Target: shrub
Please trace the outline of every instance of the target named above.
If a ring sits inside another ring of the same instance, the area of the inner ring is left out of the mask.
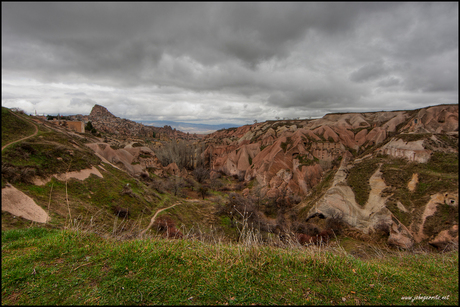
[[[204,185],[201,185],[198,190],[199,193],[202,197],[203,199],[203,201],[208,194],[208,190],[209,190],[208,186]]]
[[[337,215],[326,219],[326,228],[332,230],[336,236],[342,233],[342,231],[344,224],[342,216]]]
[[[130,217],[129,216],[129,210],[128,208],[124,208],[114,205],[116,206],[112,206],[112,210],[116,216],[126,218]]]

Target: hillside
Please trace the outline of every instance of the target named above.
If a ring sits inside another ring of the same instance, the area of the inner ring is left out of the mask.
[[[207,145],[204,157],[207,167],[223,174],[236,177],[245,182],[256,182],[258,189],[245,189],[242,195],[270,199],[285,207],[291,205],[295,217],[288,226],[295,228],[298,223],[315,216],[321,216],[326,218],[339,217],[366,236],[381,230],[388,236],[388,243],[408,249],[415,243],[428,242],[443,249],[449,242],[458,242],[458,105],[441,105],[417,110],[405,111],[363,113],[329,114],[320,119],[310,120],[272,121],[214,132],[204,139]]]
[[[202,141],[168,141],[141,134],[137,136],[135,131],[145,131],[141,124],[126,127],[134,136],[117,139],[117,134],[125,134],[119,127],[116,133],[109,127],[118,127],[125,121],[114,116],[101,106],[95,106],[90,117],[101,137],[74,132],[25,115],[11,113],[2,107],[2,140],[19,140],[37,127],[37,135],[2,150],[2,198],[22,193],[32,201],[50,226],[61,228],[72,222],[94,228],[99,226],[100,232],[132,237],[149,227],[149,232],[158,233],[170,228],[177,234],[189,231],[202,234],[216,232],[228,241],[241,240],[240,229],[245,225],[256,228],[263,241],[291,239],[302,243],[324,231],[349,238],[354,242],[382,244],[409,249],[419,245],[443,250],[458,242],[458,105],[441,105],[417,110],[363,113],[329,114],[320,119],[271,121],[218,131],[206,136]],[[2,205],[2,230],[28,223],[16,216],[30,217]],[[20,118],[28,130],[12,129]],[[162,212],[154,222],[150,220],[158,210],[176,205]]]

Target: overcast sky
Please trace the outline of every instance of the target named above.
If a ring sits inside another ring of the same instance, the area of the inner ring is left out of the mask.
[[[458,103],[458,2],[320,3],[279,2],[257,3],[106,3],[2,3],[2,106],[20,108],[29,113],[60,114],[89,114],[95,104],[103,105],[116,116],[133,120],[169,120],[210,124],[225,123],[243,124],[280,118],[318,117],[330,112],[356,112],[419,108],[431,105]]]

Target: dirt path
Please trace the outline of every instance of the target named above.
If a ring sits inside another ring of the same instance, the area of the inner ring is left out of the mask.
[[[2,147],[2,151],[7,147],[13,144],[24,140],[32,137],[36,135],[37,135],[38,131],[38,127],[35,123],[31,122],[34,126],[35,128],[35,132],[31,135],[20,139],[9,143],[5,145]],[[14,115],[23,120],[23,118],[22,118],[18,115],[13,112],[10,112]]]
[[[180,203],[175,203],[175,204],[169,207],[161,209],[158,210],[152,218],[150,222],[150,223],[146,229],[142,231],[139,235],[141,237],[151,228],[158,214],[163,211],[171,208],[179,204]]]

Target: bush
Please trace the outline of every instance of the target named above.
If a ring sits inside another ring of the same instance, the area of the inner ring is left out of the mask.
[[[92,121],[88,121],[86,125],[85,126],[85,131],[94,134],[92,135],[96,135],[97,133],[97,131],[93,126],[91,122]]]
[[[37,171],[35,168],[29,167],[25,167],[15,166],[11,164],[2,162],[2,178],[6,180],[11,183],[22,182],[22,183],[31,184],[33,183],[33,178],[37,175]]]
[[[204,201],[205,197],[209,194],[208,193],[209,188],[205,185],[201,185],[198,190],[199,193],[202,197]]]
[[[338,215],[326,219],[326,228],[331,230],[336,234],[334,235],[338,235],[342,233],[343,226],[344,224],[342,216]]]

